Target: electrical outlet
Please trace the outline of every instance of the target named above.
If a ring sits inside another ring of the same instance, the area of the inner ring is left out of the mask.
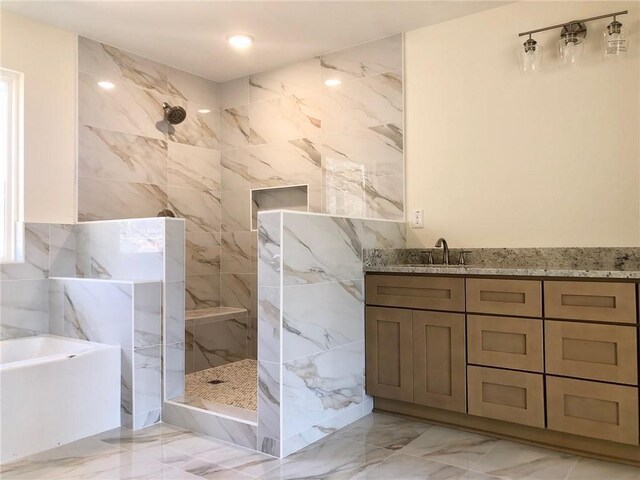
[[[412,210],[410,222],[411,228],[424,228],[423,214],[423,210],[422,209]]]

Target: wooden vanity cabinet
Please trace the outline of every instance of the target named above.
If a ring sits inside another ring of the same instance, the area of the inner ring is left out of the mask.
[[[366,278],[366,370],[367,392],[375,397],[376,408],[483,431],[632,462],[640,466],[638,316],[636,283],[617,281],[566,281],[559,279],[456,277],[417,275],[368,274]]]

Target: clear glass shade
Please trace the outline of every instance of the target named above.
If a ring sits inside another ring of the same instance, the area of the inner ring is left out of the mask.
[[[557,43],[559,52],[560,63],[564,65],[574,65],[580,62],[582,58],[584,47],[584,43],[582,38],[578,37],[571,40],[562,37]]]
[[[533,73],[539,71],[541,67],[543,55],[543,47],[540,45],[536,45],[535,48],[527,50],[524,48],[520,47],[518,51],[518,58],[521,72],[526,73]]]
[[[620,28],[619,31],[615,31],[610,33],[609,29],[605,29],[602,36],[602,44],[603,54],[605,58],[624,58],[627,54],[629,43],[627,34],[625,29]]]

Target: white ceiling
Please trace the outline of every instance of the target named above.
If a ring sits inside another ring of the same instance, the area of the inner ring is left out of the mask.
[[[3,1],[2,7],[44,22],[216,81],[224,81],[263,71],[334,50],[433,24],[495,7],[508,2],[472,0],[468,1],[255,1],[105,1]],[[251,33],[257,40],[249,51],[239,52],[226,45],[225,36],[236,31]]]

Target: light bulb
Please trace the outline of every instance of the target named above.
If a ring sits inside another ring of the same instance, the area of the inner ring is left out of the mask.
[[[580,62],[583,52],[584,44],[581,38],[576,36],[569,36],[566,38],[561,38],[558,43],[559,52],[561,63],[567,65],[574,65]]]
[[[614,16],[614,19],[606,28],[603,33],[602,42],[603,53],[606,58],[618,58],[627,56],[628,46],[628,38],[625,30],[623,30],[621,23],[617,21]]]
[[[521,71],[524,73],[530,73],[539,71],[542,61],[543,47],[537,44],[537,42],[530,37],[523,45],[524,48],[519,48],[518,54]]]

